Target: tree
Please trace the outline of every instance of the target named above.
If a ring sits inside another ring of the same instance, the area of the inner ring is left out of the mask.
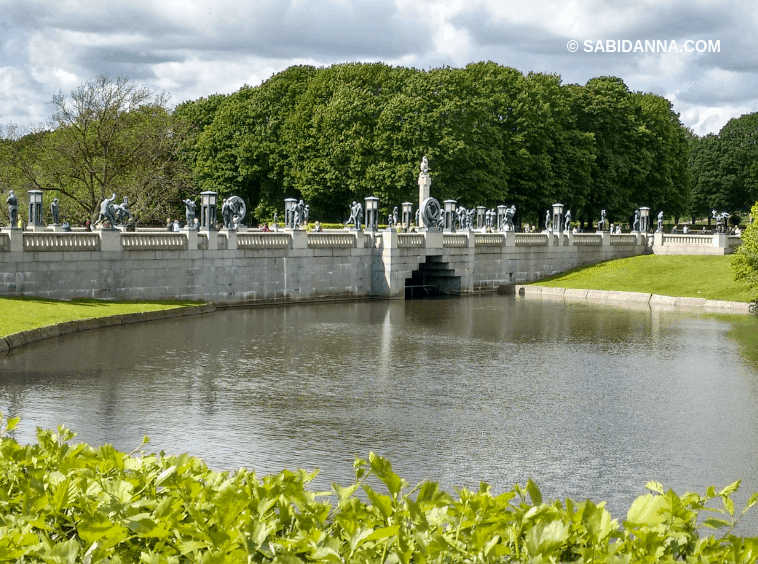
[[[24,135],[14,129],[12,148],[6,155],[7,164],[17,170],[22,183],[20,188],[43,190],[61,198],[64,215],[73,220],[94,219],[101,201],[112,193],[128,197],[132,213],[143,222],[157,221],[170,215],[183,195],[192,190],[189,169],[177,158],[188,129],[183,120],[178,119],[169,112],[167,93],[155,94],[146,88],[119,77],[114,81],[104,76],[100,76],[75,89],[70,96],[56,94],[51,101],[55,109],[50,126]]]
[[[742,234],[742,244],[731,257],[730,264],[733,276],[735,280],[746,283],[758,296],[758,201],[753,206],[751,212],[752,221],[745,229]]]
[[[721,153],[720,166],[720,174],[725,184],[724,189],[727,193],[723,208],[731,210],[743,210],[748,208],[754,201],[758,200],[758,112],[729,120],[719,133]]]
[[[687,213],[690,199],[690,171],[688,167],[689,149],[688,141],[689,131],[680,123],[679,116],[673,109],[671,102],[660,96],[649,93],[636,93],[632,95],[640,111],[640,142],[645,151],[650,157],[651,164],[643,176],[636,178],[632,202],[635,207],[647,206],[655,210],[664,210],[668,214],[676,218]]]

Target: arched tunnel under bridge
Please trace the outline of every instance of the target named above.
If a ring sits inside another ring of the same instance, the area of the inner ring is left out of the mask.
[[[413,270],[410,278],[405,279],[405,298],[409,299],[443,295],[459,295],[461,291],[461,277],[455,275],[455,270],[449,267],[448,263],[444,262],[441,255],[426,256],[425,262],[419,264],[418,270]]]

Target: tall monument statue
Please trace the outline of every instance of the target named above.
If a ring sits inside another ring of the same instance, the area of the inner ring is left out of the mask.
[[[429,165],[427,157],[424,155],[420,167],[420,173],[418,178],[419,194],[419,209],[424,201],[430,197],[431,178],[429,174]]]

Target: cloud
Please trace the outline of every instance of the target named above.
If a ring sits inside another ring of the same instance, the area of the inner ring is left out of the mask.
[[[709,127],[719,127],[729,119],[728,112],[754,108],[758,71],[758,39],[754,33],[758,17],[750,5],[734,1],[702,2],[649,0],[645,2],[557,0],[529,1],[405,0],[257,0],[251,3],[240,0],[80,0],[72,3],[55,0],[0,0],[4,12],[0,27],[0,104],[0,124],[12,121],[34,125],[50,111],[43,103],[60,90],[67,92],[96,75],[125,76],[159,90],[170,90],[176,102],[220,92],[231,93],[246,83],[254,85],[293,64],[327,65],[351,61],[375,61],[425,68],[489,60],[523,71],[559,73],[565,82],[583,83],[595,76],[621,76],[632,90],[651,91],[672,98],[684,121],[702,134]],[[611,39],[720,40],[721,50],[717,53],[573,53],[565,48],[570,38],[580,42]]]

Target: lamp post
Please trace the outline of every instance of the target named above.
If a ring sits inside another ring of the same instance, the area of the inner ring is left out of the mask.
[[[560,203],[554,203],[552,206],[553,216],[552,223],[554,231],[558,233],[562,233],[562,227],[563,211],[564,205]]]
[[[650,225],[650,207],[640,207],[640,233],[647,233],[649,229]]]
[[[476,225],[477,229],[482,229],[485,227],[485,223],[486,207],[484,206],[477,206],[476,209],[477,214],[476,217]]]
[[[27,192],[29,200],[29,228],[33,231],[43,227],[43,213],[42,209],[43,193],[39,190],[31,190]]]
[[[292,211],[297,202],[296,198],[287,198],[284,200],[285,210],[285,229],[292,229],[294,223],[292,220]]]
[[[454,221],[457,202],[456,200],[444,200],[444,218],[443,231],[448,232],[454,232],[455,230]]]
[[[496,228],[499,232],[502,228],[503,232],[505,229],[503,225],[506,214],[507,206],[505,205],[497,205],[497,212],[496,219],[497,223],[495,228],[493,225],[493,230]]]
[[[410,202],[402,202],[402,224],[405,231],[408,232],[410,229],[410,225],[412,220],[413,214],[413,204]]]
[[[378,220],[378,211],[379,197],[367,196],[365,199],[365,208],[366,210],[365,227],[367,231],[376,231]]]
[[[217,192],[209,191],[201,192],[201,229],[207,231],[216,231],[215,227],[217,215]]]

